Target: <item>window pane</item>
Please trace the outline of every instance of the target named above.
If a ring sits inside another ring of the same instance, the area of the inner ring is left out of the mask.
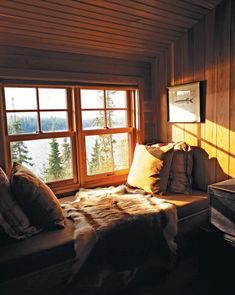
[[[29,112],[25,113],[7,113],[7,120],[8,134],[10,135],[17,134],[21,134],[34,133],[38,130],[37,121],[37,113],[35,112]]]
[[[93,129],[103,129],[104,127],[104,111],[82,111],[82,126],[84,130]]]
[[[106,107],[109,108],[125,108],[127,107],[126,102],[126,91],[107,90],[106,90]]]
[[[70,138],[60,138],[56,139],[48,139],[24,141],[11,142],[11,155],[12,163],[15,161],[21,163],[30,169],[36,174],[43,180],[48,182],[49,181],[68,179],[73,177],[72,168],[71,145]]]
[[[124,111],[107,111],[107,123],[108,127],[118,128],[119,127],[127,127],[127,124],[126,111],[122,110]]]
[[[104,108],[104,91],[102,90],[81,90],[81,108],[84,109],[89,109]]]
[[[121,133],[119,134],[110,134],[102,135],[86,136],[86,149],[87,171],[87,175],[93,175],[103,173],[111,172],[129,168],[129,152],[128,133]]]
[[[67,96],[66,89],[62,89],[44,88],[39,88],[39,103],[40,109],[66,109],[67,107]]]
[[[6,87],[4,88],[5,94],[5,98],[6,110],[33,110],[37,108],[36,95],[36,89],[34,88],[24,88],[10,87]]]
[[[41,127],[42,131],[48,132],[59,131],[64,131],[68,130],[67,116],[67,112],[63,111],[59,112],[40,112],[41,123]]]

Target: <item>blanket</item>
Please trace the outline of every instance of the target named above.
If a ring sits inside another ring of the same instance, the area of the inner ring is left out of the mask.
[[[147,263],[152,264],[157,264],[160,268],[169,269],[173,266],[175,260],[176,250],[176,245],[174,240],[177,230],[177,215],[175,206],[157,198],[157,196],[148,194],[138,191],[131,191],[124,185],[116,187],[90,189],[80,189],[76,196],[75,201],[62,204],[65,216],[70,218],[74,221],[75,229],[74,233],[75,243],[76,258],[69,283],[92,288],[101,288],[107,278],[114,274],[119,276],[119,283],[126,286],[132,281],[139,268]]]

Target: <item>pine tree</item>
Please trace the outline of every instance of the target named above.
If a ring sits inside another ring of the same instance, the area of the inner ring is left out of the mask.
[[[58,180],[62,178],[63,176],[63,169],[62,162],[59,149],[59,144],[55,138],[53,138],[50,143],[50,153],[48,159],[47,167],[44,173],[45,174],[45,178],[47,181]]]
[[[67,138],[64,138],[64,140],[62,146],[62,150],[61,161],[63,168],[63,173],[65,178],[67,178],[71,177],[72,165],[71,148],[69,142],[67,142]]]
[[[114,158],[114,154],[113,145],[115,141],[112,134],[104,134],[99,136],[96,140],[92,150],[91,159],[89,163],[89,170],[90,174],[94,174],[107,172],[114,171],[115,167]],[[103,111],[99,111],[99,116],[94,119],[93,124],[99,127],[104,127],[104,115]],[[106,114],[107,126],[105,127],[113,127],[113,112],[109,110]],[[111,94],[115,93],[115,91],[107,91],[106,102],[108,108],[112,108],[114,105],[110,95]],[[103,96],[100,96],[100,98],[103,102]]]
[[[11,152],[12,162],[17,162],[23,164],[25,164],[24,163],[33,167],[32,158],[28,156],[28,149],[26,145],[25,145],[23,141],[16,141],[11,144]],[[18,134],[22,133],[21,122],[15,116],[11,126],[8,128],[10,129],[12,134]]]
[[[100,172],[100,163],[99,158],[100,160],[99,153],[99,143],[98,139],[96,139],[91,156],[91,161],[89,163],[89,173],[92,174],[96,174],[99,170]]]

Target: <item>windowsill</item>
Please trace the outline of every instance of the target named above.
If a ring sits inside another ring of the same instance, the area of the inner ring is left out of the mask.
[[[75,194],[81,187],[88,188],[92,188],[106,186],[113,186],[120,185],[126,183],[127,178],[127,174],[124,175],[114,176],[92,180],[86,182],[85,181],[83,185],[76,184],[72,184],[70,185],[53,187],[52,189],[58,198],[64,197],[66,196]]]

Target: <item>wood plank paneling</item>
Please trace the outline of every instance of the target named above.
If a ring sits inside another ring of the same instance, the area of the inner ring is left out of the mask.
[[[206,152],[209,156],[211,160],[206,163],[206,175],[208,183],[213,183],[216,178],[216,137],[217,139],[216,130],[216,105],[215,101],[216,85],[215,68],[216,70],[215,61],[214,47],[215,25],[215,10],[211,14],[206,17],[205,22],[206,30],[205,34],[206,36],[205,45],[206,43],[205,52],[205,76],[207,92],[206,95],[206,108],[205,129],[205,133],[202,139],[202,146]]]
[[[215,26],[216,30],[215,39],[215,44],[216,80],[216,105],[218,106],[216,112],[217,139],[216,144],[217,149],[217,153],[216,157],[218,162],[216,166],[216,181],[222,179],[224,174],[228,175],[229,157],[228,153],[229,151],[229,112],[230,90],[230,44],[231,6],[231,1],[223,1],[218,7],[215,12]]]
[[[194,77],[194,70],[193,72],[194,66],[194,60],[193,56],[194,50],[194,37],[193,30],[191,29],[183,38],[182,42],[183,42],[182,60],[183,72],[183,77],[182,82],[185,83],[189,83],[193,81]],[[185,137],[185,141],[191,145],[196,145],[197,143],[197,132],[196,134],[197,128],[197,124],[185,123],[184,126]]]
[[[172,124],[173,131],[171,139],[172,141],[184,140],[192,145],[201,147],[205,150],[202,167],[202,182],[205,189],[207,184],[219,181],[235,175],[235,154],[234,150],[235,142],[235,80],[234,76],[235,72],[234,60],[235,56],[234,49],[235,44],[234,25],[235,6],[234,1],[228,0],[223,0],[217,7],[190,30],[178,41],[174,43],[174,50],[167,60],[168,66],[172,63],[169,81],[173,80],[175,84],[206,80],[205,115],[205,122],[193,124]],[[165,121],[161,122],[160,133],[155,136],[165,138],[167,121],[166,123],[165,114],[160,116]],[[164,111],[165,98],[159,89],[158,96],[159,94],[160,110]],[[165,72],[163,63],[159,63],[158,73]],[[168,86],[166,83],[157,87],[162,90]],[[214,5],[211,1],[207,6]],[[162,84],[166,80],[160,80]],[[201,4],[206,3],[201,0]]]
[[[193,70],[193,81],[204,81],[205,79],[205,46],[202,46],[202,44],[205,44],[205,19],[202,19],[201,22],[200,22],[193,27],[193,53],[192,57],[194,61]],[[195,146],[196,145],[198,144],[202,147],[204,147],[204,142],[201,142],[201,140],[204,136],[205,130],[205,126],[202,122],[202,124],[193,124],[194,126],[194,131],[196,136],[195,138],[198,142],[194,141]],[[198,36],[200,36],[200,40],[199,41]]]
[[[157,1],[151,0],[96,0],[83,0],[79,1],[67,0],[2,0],[0,4],[0,44],[15,46],[28,47],[38,49],[46,49],[56,51],[114,57],[118,56],[127,59],[137,59],[145,61],[154,58],[168,49],[172,42],[178,39],[189,29],[211,10],[220,0],[214,0],[209,3],[201,0],[199,5],[195,0],[191,3],[180,0]]]
[[[230,122],[230,126],[229,130],[230,132],[230,136],[229,157],[230,155],[229,162],[229,175],[234,178],[235,178],[235,2],[233,1],[232,0],[231,17],[231,36],[230,34],[231,42],[231,48],[230,46],[231,54],[231,62],[230,69],[231,73],[230,78],[230,114],[229,118]]]
[[[172,65],[174,66],[173,70],[172,85],[175,85],[183,83],[183,65],[182,61],[183,57],[183,43],[180,38],[180,40],[176,42],[175,41],[175,46],[172,47],[173,51],[172,52],[172,57],[173,61]],[[173,135],[172,139],[174,142],[183,141],[184,141],[184,135],[185,137],[184,128],[185,123],[178,123],[176,124],[171,124],[172,130],[172,135]]]

